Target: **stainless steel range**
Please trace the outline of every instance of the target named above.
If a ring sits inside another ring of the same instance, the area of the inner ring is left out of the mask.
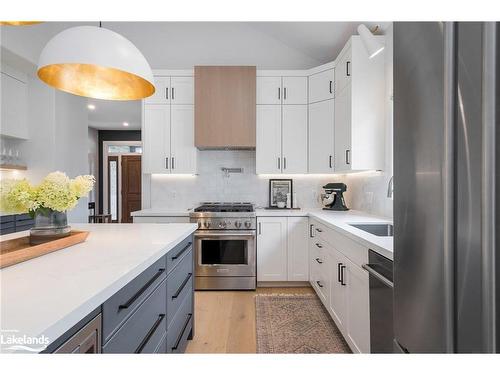
[[[205,202],[190,214],[190,221],[198,224],[198,229],[195,233],[195,289],[200,290],[254,290],[256,286],[256,217],[253,204],[242,202]]]

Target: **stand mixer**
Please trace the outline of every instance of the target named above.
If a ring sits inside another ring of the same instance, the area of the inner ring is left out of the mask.
[[[346,206],[343,194],[347,189],[347,186],[343,183],[329,183],[322,187],[325,191],[325,193],[321,195],[323,205],[325,205],[324,210],[346,211],[350,209]]]

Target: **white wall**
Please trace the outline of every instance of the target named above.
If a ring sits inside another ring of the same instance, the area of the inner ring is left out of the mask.
[[[87,139],[88,119],[86,105],[86,99],[59,91],[54,90],[42,82],[31,74],[28,78],[28,109],[27,118],[29,134],[29,139],[18,143],[22,159],[26,162],[29,169],[20,176],[28,178],[32,183],[37,183],[49,173],[58,170],[66,173],[71,177],[88,173],[88,160]],[[68,219],[72,222],[87,222],[87,198],[82,198],[76,208],[68,213]],[[3,179],[10,176],[2,176]]]

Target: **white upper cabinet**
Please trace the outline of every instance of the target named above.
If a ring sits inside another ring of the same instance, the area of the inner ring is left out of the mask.
[[[334,141],[335,137],[334,126],[334,99],[329,99],[309,105],[309,155],[308,159],[309,165],[308,169],[309,173],[334,173],[334,153],[335,145]]]
[[[197,150],[194,144],[194,105],[171,105],[171,152],[170,151],[171,157],[170,163],[171,173],[178,173],[187,174],[196,172]]]
[[[307,104],[307,95],[308,91],[307,89],[308,85],[308,81],[307,77],[297,77],[282,77],[282,104],[289,104],[293,105],[300,104]]]
[[[291,174],[307,173],[307,105],[287,105],[282,107],[282,173]]]
[[[194,81],[193,77],[176,77],[172,76],[170,82],[171,87],[170,92],[170,96],[171,104],[194,104]]]
[[[335,72],[335,173],[354,171],[369,170],[383,170],[385,161],[385,86],[384,61],[384,53],[381,53],[370,59],[366,50],[359,36],[352,36],[336,61]]]
[[[263,76],[257,77],[256,84],[256,101],[257,105],[264,104],[307,104],[308,88],[308,81],[307,77],[294,76],[288,77],[272,77]]]
[[[281,77],[256,77],[256,105],[265,104],[281,104],[282,93],[281,84]]]
[[[194,111],[193,98],[194,94],[192,77],[155,77],[155,85],[157,90],[153,96],[145,100],[142,126],[144,142],[143,147],[143,173],[156,173],[195,174],[197,170],[197,155],[198,151],[194,144]],[[184,104],[176,104],[180,101]]]
[[[281,127],[281,105],[257,105],[256,112],[256,174],[272,174],[281,173],[282,163],[281,156],[282,158],[281,141],[282,136]]]
[[[165,105],[145,104],[144,109],[143,140],[143,167],[144,173],[170,173],[170,105]]]
[[[257,238],[257,281],[287,281],[287,217],[263,217],[258,219]]]
[[[334,69],[330,69],[319,73],[314,74],[309,77],[309,103],[313,103],[334,98]]]
[[[1,121],[0,134],[4,136],[17,138],[20,139],[28,139],[28,130],[26,114],[28,105],[27,104],[27,86],[25,82],[1,71],[1,89],[0,93],[1,97],[0,101],[1,109]]]
[[[155,93],[153,95],[145,99],[145,103],[150,104],[166,104],[170,102],[170,84],[171,78],[168,76],[154,76]]]

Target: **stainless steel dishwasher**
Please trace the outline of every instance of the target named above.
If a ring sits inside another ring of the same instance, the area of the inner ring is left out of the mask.
[[[370,337],[371,353],[393,353],[393,341],[394,337],[393,320],[393,261],[392,261],[372,250],[369,250],[369,263],[362,266],[369,274],[369,280],[370,320]]]

